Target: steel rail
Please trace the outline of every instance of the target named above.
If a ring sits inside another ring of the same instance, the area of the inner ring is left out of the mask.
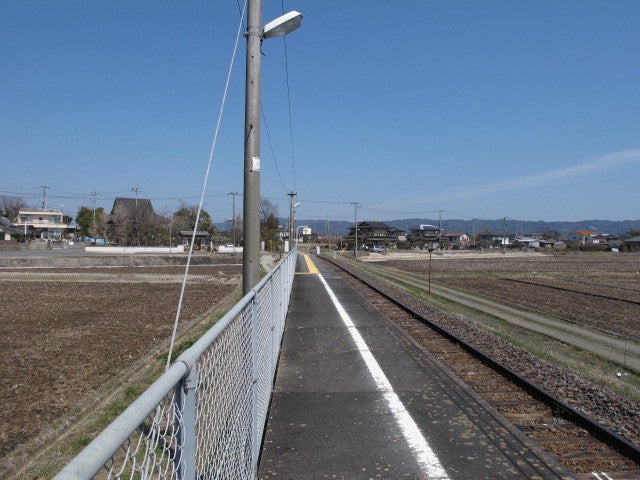
[[[449,331],[426,318],[414,310],[372,284],[368,281],[341,264],[322,255],[322,259],[334,265],[360,281],[404,311],[462,348],[470,354],[514,383],[538,400],[548,406],[568,420],[585,429],[593,436],[636,463],[640,463],[640,447],[584,414],[530,381]]]

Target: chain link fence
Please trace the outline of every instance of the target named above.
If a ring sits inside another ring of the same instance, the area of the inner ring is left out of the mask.
[[[248,294],[191,347],[182,354],[163,375],[55,477],[59,480],[96,478],[113,479],[252,479],[256,477],[259,452],[274,378],[295,269],[297,256],[295,248]]]

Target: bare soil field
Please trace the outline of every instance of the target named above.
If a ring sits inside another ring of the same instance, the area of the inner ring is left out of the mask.
[[[119,266],[115,260],[113,266],[66,268],[34,268],[32,262],[22,268],[0,266],[0,287],[3,292],[0,325],[0,460],[18,447],[51,430],[80,405],[90,403],[103,386],[123,371],[150,355],[155,358],[167,348],[176,314],[184,267],[163,265],[155,267]],[[193,265],[190,271],[180,323],[179,334],[217,305],[238,295],[241,282],[241,265]]]
[[[480,256],[450,255],[444,256],[432,255],[431,270],[431,280],[436,283],[501,301],[517,307],[542,313],[635,340],[640,342],[640,254],[595,253],[589,254],[545,255],[529,254],[503,256],[499,254]],[[427,278],[429,266],[428,256],[395,259],[392,254],[383,261],[386,265]]]

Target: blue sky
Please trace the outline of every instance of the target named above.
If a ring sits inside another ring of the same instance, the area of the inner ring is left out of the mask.
[[[448,218],[510,218],[523,220],[640,219],[640,1],[354,1],[264,0],[264,23],[293,8],[305,14],[302,27],[287,37],[265,40],[262,61],[262,100],[266,123],[262,125],[261,193],[288,215],[288,191],[297,191],[297,218],[353,220],[353,202],[360,203],[359,219],[437,218],[438,209]],[[133,196],[131,189],[138,186],[140,197],[150,198],[161,213],[177,208],[179,201],[198,203],[240,18],[239,0],[106,2],[6,0],[0,3],[0,195],[21,195],[30,203],[40,205],[41,185],[48,185],[47,206],[74,213],[80,205],[91,205],[91,191],[97,191],[97,204],[110,210],[114,196]],[[232,202],[228,192],[243,190],[244,67],[246,42],[241,36],[214,156],[204,207],[217,223],[231,217]]]

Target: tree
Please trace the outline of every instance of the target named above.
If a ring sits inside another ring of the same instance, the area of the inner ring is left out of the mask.
[[[640,230],[631,228],[627,231],[627,235],[631,237],[633,237],[640,236]]]
[[[27,205],[25,201],[21,197],[11,196],[6,196],[2,195],[4,196],[0,196],[0,214],[7,217],[12,222],[17,220],[18,215],[19,211],[25,209]]]
[[[173,214],[173,228],[175,231],[186,230],[193,230],[196,222],[198,207],[196,206],[191,206],[181,202],[181,208]],[[212,235],[215,233],[215,228],[212,222],[211,217],[205,210],[201,210],[197,231],[205,231]]]
[[[114,207],[112,215],[110,215],[110,222],[112,226],[112,231],[113,239],[120,245],[124,246],[129,244],[130,232],[129,214],[126,208],[120,204],[119,204]]]
[[[81,206],[76,216],[75,220],[79,228],[78,232],[80,236],[87,236],[95,238],[100,238],[104,237],[106,228],[106,216],[104,208],[100,207],[94,210],[91,208],[85,206]]]
[[[261,225],[261,234],[262,238],[265,242],[267,250],[272,250],[278,247],[280,242],[279,231],[279,222],[277,217],[273,214],[269,214],[265,221]]]
[[[267,222],[269,216],[274,216],[277,220],[278,216],[278,206],[266,198],[261,198],[260,203],[260,221],[261,225]]]

